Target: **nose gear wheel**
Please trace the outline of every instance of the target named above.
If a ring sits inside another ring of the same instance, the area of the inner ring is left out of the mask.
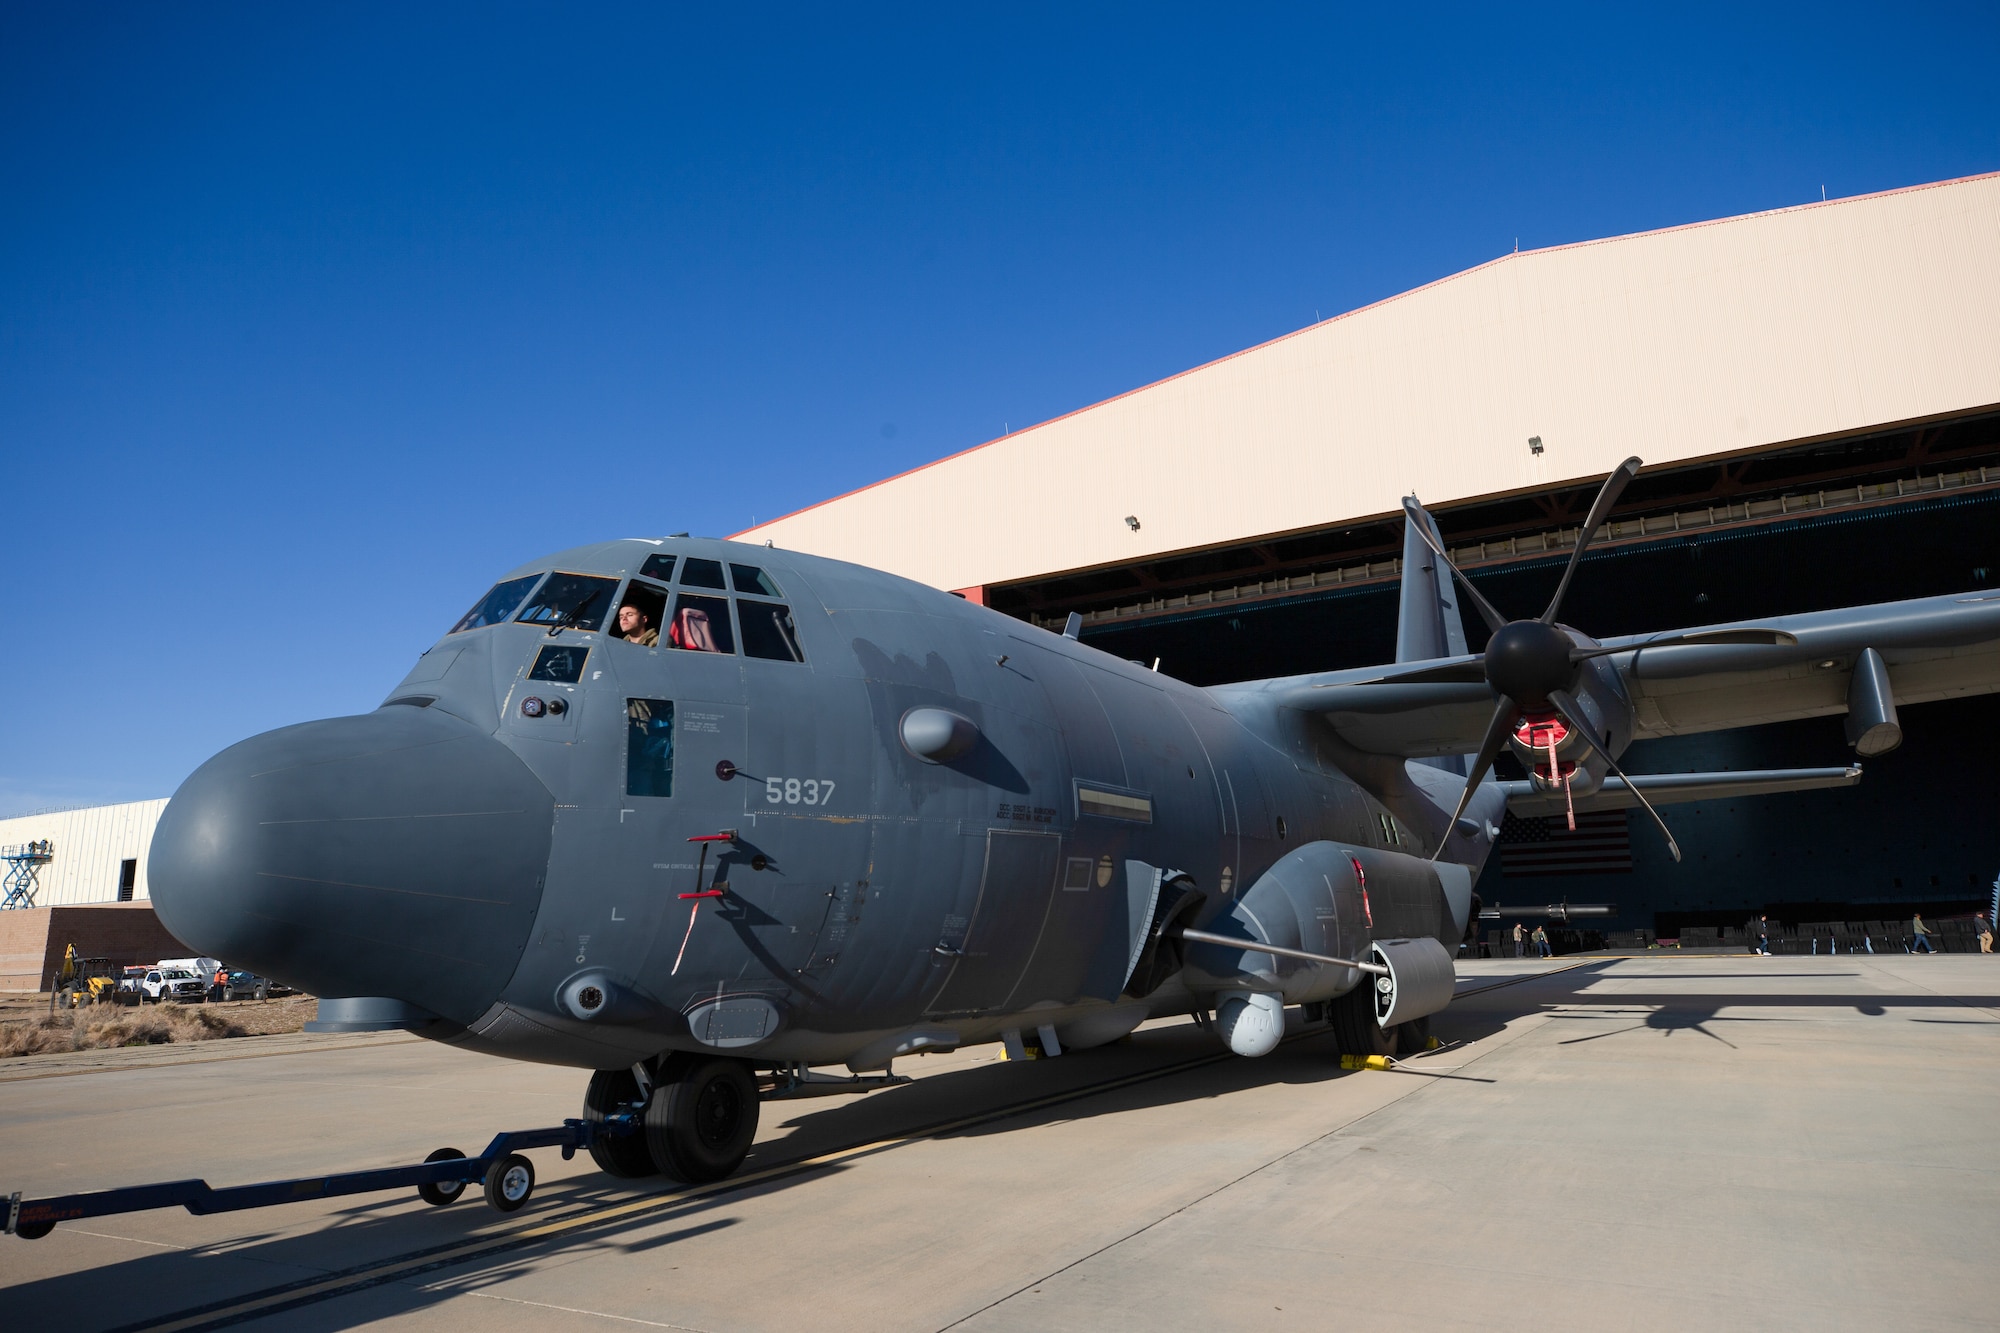
[[[701,1183],[722,1179],[734,1172],[748,1152],[757,1130],[759,1103],[757,1087],[746,1064],[729,1058],[695,1058],[672,1061],[660,1071],[645,1117],[645,1142],[662,1173],[685,1183]]]
[[[593,1074],[586,1089],[582,1117],[588,1123],[601,1125],[608,1116],[629,1112],[639,1107],[642,1099],[637,1079],[629,1069],[599,1071]],[[622,1178],[641,1178],[657,1174],[659,1169],[643,1135],[629,1134],[623,1136],[593,1139],[588,1150],[595,1164],[609,1175]]]

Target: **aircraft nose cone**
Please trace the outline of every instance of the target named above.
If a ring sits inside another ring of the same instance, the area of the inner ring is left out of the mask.
[[[553,798],[541,781],[504,745],[456,718],[433,710],[396,705],[371,714],[308,723],[259,735],[217,754],[186,780],[161,817],[149,854],[150,891],[161,922],[187,947],[324,997],[381,996],[397,998],[463,1025],[483,1014],[514,972],[537,910],[551,842]]]

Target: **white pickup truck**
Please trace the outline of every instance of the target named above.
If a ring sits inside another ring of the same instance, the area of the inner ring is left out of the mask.
[[[199,976],[185,968],[156,966],[147,970],[139,980],[138,987],[143,1001],[170,1001],[199,1003],[205,1000],[207,986]]]

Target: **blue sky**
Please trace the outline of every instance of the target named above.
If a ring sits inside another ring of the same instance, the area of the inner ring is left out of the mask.
[[[164,795],[215,749],[270,726],[370,708],[499,571],[544,552],[605,537],[687,531],[720,535],[1492,258],[1503,252],[2000,169],[2000,13],[1990,5],[1509,11],[1428,7],[1411,19],[1323,7],[773,7],[14,5],[0,11],[0,550],[13,626],[0,661],[0,812]]]

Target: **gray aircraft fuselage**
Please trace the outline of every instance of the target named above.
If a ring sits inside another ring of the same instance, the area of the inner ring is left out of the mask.
[[[374,997],[405,1005],[418,1032],[516,1058],[615,1070],[670,1050],[718,1050],[768,1064],[845,1062],[900,1033],[945,1030],[964,1043],[1047,1024],[1076,1046],[1116,1037],[1149,1014],[1201,1007],[1232,980],[1279,990],[1290,965],[1211,946],[1187,971],[1137,995],[1133,962],[1165,892],[1200,895],[1184,924],[1218,922],[1284,857],[1307,886],[1292,939],[1313,952],[1357,959],[1375,939],[1428,937],[1454,945],[1468,927],[1469,885],[1489,850],[1503,799],[1482,790],[1434,871],[1425,864],[1461,778],[1446,768],[1346,753],[1268,683],[1200,689],[917,583],[828,559],[716,541],[666,538],[589,545],[519,567],[483,603],[494,621],[447,633],[374,713],[291,726],[232,746],[192,775],[162,816],[149,869],[160,917],[186,944],[324,997]],[[906,732],[913,713],[972,724],[936,761],[912,751]],[[632,643],[613,633],[617,608],[637,598],[660,642]],[[1293,1001],[1345,992],[1360,975],[1324,969]]]

